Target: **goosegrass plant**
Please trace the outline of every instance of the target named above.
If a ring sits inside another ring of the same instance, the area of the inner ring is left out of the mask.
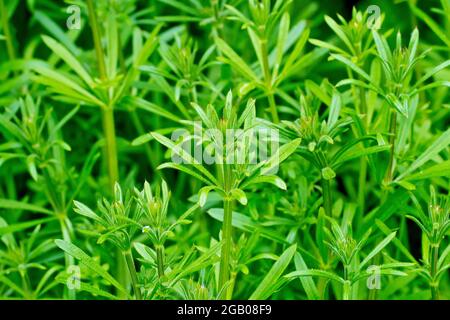
[[[256,118],[255,101],[250,99],[240,115],[236,104],[233,104],[233,96],[231,90],[227,96],[220,119],[212,105],[207,106],[206,111],[196,104],[192,104],[206,130],[213,130],[206,134],[202,129],[200,135],[194,133],[193,137],[188,136],[183,138],[181,142],[192,139],[195,144],[210,143],[208,151],[215,159],[215,169],[213,173],[201,163],[202,159],[197,159],[183,149],[180,145],[157,133],[152,134],[155,139],[171,150],[188,164],[192,165],[192,169],[186,165],[169,162],[160,166],[160,168],[172,168],[183,171],[207,184],[199,192],[199,205],[204,206],[209,192],[214,191],[218,193],[223,200],[222,246],[218,288],[223,294],[222,298],[231,299],[232,295],[230,280],[230,258],[233,244],[232,237],[232,226],[233,202],[237,201],[243,205],[248,204],[245,189],[255,184],[264,183],[271,183],[285,190],[285,183],[278,177],[270,173],[295,150],[301,139],[297,139],[284,145],[277,150],[272,150],[273,156],[258,162],[255,152],[252,148]],[[235,130],[233,136],[229,140],[229,130]]]
[[[324,278],[328,281],[338,282],[341,287],[341,299],[345,300],[354,299],[358,296],[358,284],[367,278],[371,275],[370,268],[364,269],[371,259],[379,253],[395,236],[395,232],[391,233],[373,248],[364,258],[360,256],[360,252],[369,239],[371,232],[371,228],[358,240],[354,240],[350,226],[344,222],[341,226],[334,220],[330,220],[330,230],[325,230],[327,237],[326,244],[333,253],[333,259],[339,260],[342,265],[342,273],[331,272],[323,270],[318,270],[310,269],[305,265],[298,263],[299,268],[304,270],[295,271],[285,276],[286,278],[307,277],[319,277]],[[391,262],[375,266],[378,270],[377,276],[385,275],[406,276],[406,273],[395,269],[413,266],[413,263]],[[312,282],[310,290],[318,291]],[[302,257],[297,257],[298,261],[303,261]]]
[[[75,183],[69,178],[77,173],[71,172],[68,176],[65,158],[65,152],[71,151],[71,147],[64,141],[59,131],[77,112],[79,108],[75,108],[59,121],[55,117],[52,108],[43,109],[40,101],[33,101],[29,95],[15,105],[8,114],[2,115],[0,119],[0,126],[5,135],[10,137],[12,142],[2,155],[2,161],[22,160],[25,164],[30,175],[38,187],[37,189],[45,194],[47,201],[52,206],[52,211],[37,209],[41,212],[50,213],[53,218],[59,222],[61,233],[66,242],[70,243],[74,237],[73,226],[69,217],[71,202],[81,190],[98,156],[93,148],[80,174],[80,179]],[[0,207],[26,209],[26,205],[18,201],[13,201],[3,198],[0,202]],[[70,255],[66,255],[66,267],[73,265],[73,259]],[[74,298],[74,291],[70,291],[70,297]]]
[[[231,11],[231,15],[228,19],[235,20],[242,24],[242,28],[247,30],[250,39],[257,59],[256,65],[252,63],[248,63],[239,56],[228,43],[218,37],[215,41],[218,48],[222,54],[220,60],[232,66],[244,79],[239,89],[240,95],[244,95],[257,88],[267,97],[268,107],[272,120],[276,123],[280,121],[278,106],[275,98],[276,94],[287,99],[282,90],[277,90],[284,82],[301,70],[313,64],[324,53],[320,51],[315,51],[302,55],[304,47],[309,37],[309,31],[305,21],[301,20],[291,28],[290,14],[286,11],[292,1],[276,1],[273,5],[268,1],[249,1],[249,17],[234,7],[227,5],[227,9]],[[271,43],[275,43],[274,49],[270,48]]]
[[[423,264],[419,270],[419,274],[427,279],[430,285],[432,299],[438,300],[440,296],[439,293],[439,286],[440,280],[444,273],[450,268],[450,264],[446,262],[450,249],[448,244],[445,248],[445,240],[447,232],[450,227],[449,216],[450,218],[450,196],[437,195],[434,188],[430,186],[430,199],[427,208],[425,212],[416,198],[413,198],[417,208],[416,215],[408,215],[407,217],[415,222],[421,229],[423,236],[422,244],[423,256]]]

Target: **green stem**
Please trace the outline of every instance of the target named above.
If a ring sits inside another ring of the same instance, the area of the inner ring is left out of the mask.
[[[360,160],[359,183],[358,181],[358,203],[359,213],[357,217],[357,219],[362,219],[363,216],[365,212],[365,205],[366,189],[367,167],[367,161],[366,157],[361,157]]]
[[[96,54],[99,74],[101,79],[104,80],[107,78],[106,66],[104,58],[105,56],[101,42],[101,36],[100,27],[95,9],[95,6],[93,0],[87,0],[88,11],[89,19],[92,31],[93,38]]]
[[[8,14],[6,8],[4,4],[4,0],[0,0],[0,12],[3,30],[3,32],[6,38],[6,43],[8,55],[10,59],[10,60],[14,60],[16,57],[14,48],[12,40],[11,32],[9,27],[8,18]]]
[[[25,300],[33,300],[34,298],[31,289],[31,283],[27,270],[23,270],[19,272],[22,280],[22,284],[24,291],[24,296]]]
[[[105,141],[105,151],[109,182],[109,187],[111,194],[113,194],[115,183],[119,181],[118,164],[114,117],[114,108],[112,105],[102,106],[102,118],[103,130]],[[87,0],[88,11],[97,61],[99,75],[102,81],[107,79],[106,65],[104,60],[105,54],[101,42],[101,32],[93,0]],[[126,273],[126,268],[124,259],[119,250],[116,253],[117,265],[116,275],[119,282],[126,288],[128,284],[128,279]],[[117,290],[118,295],[123,298],[125,297],[121,291]]]
[[[165,271],[164,262],[164,247],[161,245],[157,245],[155,248],[157,259],[156,257],[157,261],[158,276],[161,280],[162,277],[164,277],[164,269]]]
[[[389,160],[385,178],[385,184],[387,185],[391,183],[393,178],[393,167],[395,152],[395,142],[396,138],[397,122],[397,113],[395,110],[391,110],[390,118],[389,133],[390,137],[389,138],[389,144],[391,145],[390,150]]]
[[[436,278],[437,273],[439,253],[439,245],[437,244],[432,244],[431,247],[431,275],[432,281],[430,285],[431,289],[432,299],[435,300],[439,300],[439,285],[437,277]]]
[[[124,257],[127,264],[129,273],[131,278],[131,281],[134,293],[137,300],[142,300],[142,297],[141,292],[139,287],[139,283],[135,266],[134,261],[131,250],[127,250],[129,251],[123,252],[123,257]]]
[[[351,294],[351,285],[350,281],[346,280],[343,285],[343,300],[350,300]]]
[[[111,193],[113,193],[115,183],[119,181],[118,165],[117,152],[116,139],[114,117],[114,112],[112,107],[108,107],[103,109],[102,114],[104,136],[105,138],[105,149],[109,180],[109,185]]]
[[[279,118],[274,97],[272,85],[272,77],[270,72],[269,63],[269,56],[267,46],[267,39],[260,39],[261,44],[262,58],[264,77],[269,104],[270,110],[274,124],[279,122]]]
[[[332,217],[332,202],[331,185],[330,180],[327,180],[322,178],[321,180],[322,190],[323,204],[325,212],[325,213],[328,217]]]
[[[72,244],[72,239],[70,229],[68,224],[67,217],[65,213],[60,213],[62,214],[58,214],[59,218],[60,226],[64,241],[65,241]],[[73,265],[75,265],[75,261],[73,257],[67,253],[65,251],[65,263],[66,269]],[[67,288],[67,293],[68,299],[73,300],[77,299],[76,298],[76,290]]]
[[[279,118],[275,101],[274,95],[271,91],[268,95],[269,104],[271,113],[274,123],[279,123]]]
[[[224,212],[224,216],[222,228],[222,240],[223,244],[221,250],[220,270],[219,277],[219,290],[223,290],[221,296],[222,299],[230,299],[231,290],[224,289],[228,283],[230,276],[230,260],[232,241],[232,200],[227,198],[223,200]]]

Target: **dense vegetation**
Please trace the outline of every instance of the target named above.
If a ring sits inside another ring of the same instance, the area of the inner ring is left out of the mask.
[[[450,233],[450,0],[360,1],[349,6],[347,1],[291,0],[74,0],[68,1],[0,0],[0,298],[5,299],[449,299]],[[254,133],[269,133],[254,144]],[[200,149],[200,159],[191,151]]]

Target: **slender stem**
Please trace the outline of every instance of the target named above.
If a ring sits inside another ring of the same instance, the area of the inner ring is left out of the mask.
[[[358,219],[362,218],[364,214],[365,210],[365,203],[366,191],[367,165],[367,161],[366,157],[361,157],[360,160],[359,183],[358,181],[358,206],[359,210]]]
[[[24,291],[24,296],[25,300],[32,300],[33,298],[33,294],[31,290],[31,283],[27,270],[24,270],[20,272],[20,275],[22,280],[22,284]]]
[[[59,217],[60,226],[64,241],[69,242],[67,243],[72,243],[72,239],[70,229],[68,224],[67,217],[65,213],[63,213],[59,214],[60,218]],[[65,251],[65,263],[66,269],[73,265],[75,265],[75,261],[73,257],[67,253]],[[67,293],[68,299],[73,300],[77,299],[76,298],[76,291],[73,289],[67,288]]]
[[[157,263],[158,275],[159,278],[162,278],[164,275],[164,269],[165,271],[164,262],[164,247],[161,245],[156,245],[155,247]]]
[[[114,117],[114,112],[112,107],[108,107],[103,109],[102,113],[103,127],[104,134],[105,138],[105,146],[107,166],[108,170],[109,182],[110,191],[113,192],[114,188],[114,184],[119,181],[118,165],[117,152],[116,139]]]
[[[109,181],[109,188],[112,195],[114,188],[114,184],[119,181],[118,165],[116,139],[115,134],[114,111],[114,105],[102,106],[102,118],[103,130],[105,141],[105,150]],[[107,80],[107,75],[104,51],[101,42],[101,32],[93,0],[87,0],[88,11],[97,60],[99,76],[103,80]],[[125,260],[118,249],[116,253],[117,265],[116,276],[121,284],[126,287],[128,283],[126,272]],[[125,297],[121,291],[117,289],[117,293],[123,298]]]
[[[439,300],[440,295],[439,294],[439,285],[437,277],[436,278],[437,272],[439,253],[439,244],[432,244],[431,247],[431,274],[432,282],[430,283],[432,298],[434,300]]]
[[[0,12],[3,30],[3,32],[6,38],[6,43],[8,55],[10,59],[10,60],[14,60],[16,57],[14,48],[12,40],[11,32],[9,26],[8,19],[8,15],[5,4],[4,5],[4,0],[0,0]]]
[[[370,290],[368,296],[368,300],[376,300],[378,296],[379,291],[376,287],[371,289]],[[381,256],[382,255],[378,254],[373,258],[373,265],[378,266],[381,264]]]
[[[346,280],[343,285],[343,300],[350,300],[351,292],[351,286],[350,281]]]
[[[269,104],[271,113],[274,123],[279,123],[279,118],[276,106],[274,95],[271,91],[268,95]]]
[[[349,300],[351,295],[351,283],[348,279],[348,266],[344,265],[344,279],[345,281],[343,285],[343,300]]]
[[[107,78],[106,66],[104,58],[105,56],[101,42],[101,36],[100,27],[95,9],[95,6],[93,0],[87,0],[89,19],[92,31],[96,54],[99,72],[100,77],[104,80]]]
[[[397,120],[397,113],[395,110],[391,110],[390,118],[389,135],[390,133],[389,142],[391,146],[390,149],[390,153],[388,167],[386,172],[385,181],[386,185],[392,182],[393,174],[393,167],[395,152],[395,147]]]
[[[139,283],[135,266],[134,261],[131,250],[129,250],[124,252],[123,251],[123,255],[127,264],[129,273],[131,278],[131,281],[134,293],[137,300],[142,300],[142,297],[141,292],[139,287]]]
[[[274,97],[272,85],[272,77],[270,72],[269,63],[269,56],[267,46],[267,39],[261,39],[262,62],[263,64],[264,79],[266,84],[266,89],[271,113],[274,123],[279,123],[279,118]]]
[[[222,228],[222,238],[223,244],[221,250],[220,270],[219,279],[219,288],[222,292],[221,299],[229,299],[230,297],[231,290],[224,290],[226,284],[228,284],[230,271],[230,260],[232,241],[232,199],[224,199],[223,203],[224,207],[224,216]]]
[[[71,229],[69,228],[70,222],[68,219],[66,209],[64,208],[64,204],[63,195],[60,193],[58,193],[59,188],[55,188],[53,181],[48,168],[43,170],[43,179],[44,179],[46,188],[45,189],[48,201],[50,202],[53,208],[55,214],[59,221],[61,233],[64,241],[72,243]],[[75,260],[72,256],[65,252],[64,254],[65,260],[65,265],[66,269],[75,264]],[[75,290],[67,288],[67,292],[66,290],[65,293],[70,300],[76,300],[76,294]]]
[[[323,204],[325,212],[325,213],[328,217],[332,217],[332,202],[331,185],[330,180],[327,180],[322,178],[321,180],[322,190]]]

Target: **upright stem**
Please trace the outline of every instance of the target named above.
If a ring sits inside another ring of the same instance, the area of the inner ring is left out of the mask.
[[[344,279],[345,281],[343,285],[343,300],[349,300],[351,296],[351,283],[348,279],[348,267],[344,265]]]
[[[64,241],[69,242],[67,243],[72,243],[72,239],[68,221],[65,213],[61,214],[60,213],[60,218],[59,218],[61,230],[63,237]],[[71,266],[75,265],[75,261],[73,257],[67,253],[65,253],[65,265],[67,269]],[[76,291],[73,289],[67,288],[67,295],[70,300],[75,300],[76,298]]]
[[[390,133],[389,142],[391,146],[390,149],[390,153],[388,167],[386,173],[385,179],[385,183],[388,184],[392,181],[393,175],[393,167],[395,152],[395,147],[397,120],[397,113],[395,110],[391,110],[390,118],[389,135]]]
[[[55,188],[52,178],[48,169],[43,170],[43,171],[43,178],[45,182],[46,188],[45,188],[47,197],[53,208],[55,214],[59,221],[61,233],[64,241],[72,244],[72,238],[71,225],[68,219],[67,215],[67,211],[64,207],[64,202],[62,193],[58,193],[59,188]],[[75,261],[72,256],[65,252],[64,254],[65,260],[65,266],[67,270],[71,266],[75,265]],[[70,300],[76,300],[76,290],[67,288],[67,292],[66,290],[65,293]]]
[[[24,271],[20,271],[20,273],[22,281],[22,285],[24,290],[24,296],[25,300],[31,300],[34,298],[31,289],[31,283],[27,270],[22,270]]]
[[[219,277],[219,289],[223,290],[221,296],[222,299],[229,299],[230,297],[228,289],[224,290],[225,286],[229,280],[230,270],[230,260],[232,241],[232,200],[228,199],[224,199],[223,203],[224,209],[224,216],[222,228],[222,240],[223,244],[221,250],[220,272]]]
[[[142,300],[142,297],[137,276],[137,274],[132,254],[131,250],[127,250],[129,251],[123,252],[123,255],[127,264],[133,288],[134,293],[137,300]]]
[[[114,113],[114,106],[109,104],[103,107],[102,112],[102,118],[103,130],[105,141],[105,150],[109,181],[109,188],[112,195],[114,191],[114,184],[119,181],[117,152],[115,132]],[[102,80],[107,80],[107,75],[106,66],[104,58],[105,56],[101,41],[101,32],[93,0],[87,0],[89,19],[92,31],[93,40],[96,54],[99,75]],[[125,288],[128,283],[124,258],[120,253],[119,249],[116,256],[117,262],[117,268],[116,272],[119,281]],[[123,297],[124,297],[122,292],[118,290],[117,293]]]
[[[274,123],[278,123],[279,122],[279,118],[274,97],[272,85],[272,77],[270,72],[269,63],[269,56],[267,46],[267,39],[261,39],[261,43],[262,59],[263,65],[264,79],[266,84],[266,88],[268,97],[269,105],[272,117]]]
[[[164,276],[164,269],[165,271],[164,262],[164,247],[161,245],[157,245],[155,248],[157,259],[157,265],[158,273],[158,277],[161,278]]]
[[[333,216],[332,215],[332,204],[331,185],[330,180],[327,180],[322,178],[321,180],[322,190],[323,204],[325,212],[325,214],[329,217]]]
[[[6,43],[8,55],[10,59],[10,60],[14,60],[16,57],[14,48],[12,40],[11,32],[9,26],[8,19],[8,15],[5,4],[4,5],[4,0],[0,0],[0,12],[3,30],[3,32],[6,38]]]
[[[367,157],[360,157],[360,166],[358,188],[358,203],[359,213],[358,217],[360,218],[364,215],[365,209],[366,184],[367,172]],[[366,92],[364,88],[359,88],[360,99],[359,110],[360,113],[363,114],[363,126],[367,133],[368,130],[368,114],[366,96]],[[366,147],[366,143],[364,141],[365,145]]]
[[[105,57],[101,43],[101,34],[97,16],[94,5],[93,0],[87,0],[89,19],[92,31],[96,54],[99,72],[100,77],[104,80],[107,78],[106,67],[104,57]]]
[[[430,283],[432,298],[434,300],[439,300],[439,284],[436,276],[437,274],[438,261],[439,255],[439,245],[437,244],[432,244],[431,247],[431,274],[432,282]]]
[[[108,107],[103,109],[102,114],[104,136],[105,138],[105,149],[109,180],[110,191],[113,192],[114,188],[114,184],[119,181],[118,165],[117,152],[116,139],[114,118],[114,114],[113,107]]]

